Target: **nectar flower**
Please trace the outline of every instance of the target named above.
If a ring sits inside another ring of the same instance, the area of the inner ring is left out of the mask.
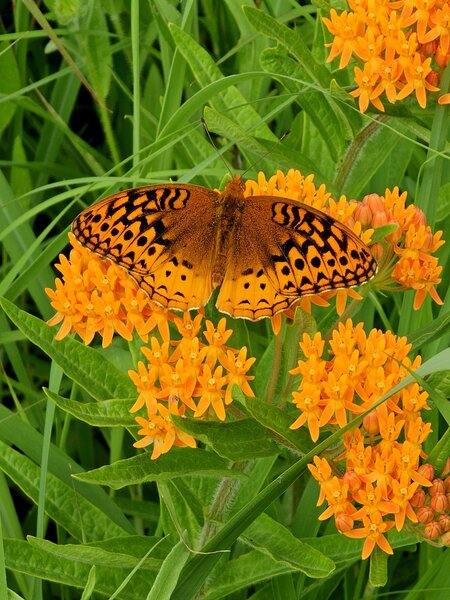
[[[337,529],[349,537],[366,538],[363,548],[363,558],[367,558],[377,544],[384,552],[393,553],[384,534],[395,525],[399,531],[418,520],[413,507],[413,499],[421,487],[431,488],[432,472],[419,462],[425,456],[422,446],[431,431],[431,426],[423,422],[419,410],[427,408],[427,395],[415,381],[380,405],[374,407],[359,426],[345,433],[343,441],[343,450],[332,462],[316,457],[308,468],[320,486],[319,503],[327,502],[328,506],[320,516],[321,520],[334,515]],[[411,347],[406,338],[373,329],[367,334],[360,323],[355,326],[349,318],[333,331],[327,348],[318,332],[313,338],[305,333],[300,344],[304,356],[290,374],[300,374],[302,378],[296,391],[292,393],[293,402],[301,414],[290,428],[307,425],[312,439],[316,441],[322,428],[330,430],[343,426],[350,420],[373,405],[408,374],[420,365],[420,356],[413,360],[408,357]],[[434,502],[439,510],[445,505],[440,495]],[[314,379],[315,373],[320,373],[320,378]],[[334,473],[343,473],[338,478]],[[440,513],[431,514],[431,519]]]
[[[221,420],[225,420],[224,395],[223,386],[226,385],[226,377],[222,376],[223,370],[223,366],[218,366],[213,374],[209,365],[205,364],[203,368],[203,374],[198,376],[198,380],[201,387],[201,393],[197,408],[193,416],[201,416],[211,407],[214,411],[217,417]]]
[[[357,87],[350,95],[359,98],[359,109],[364,113],[371,104],[380,111],[385,111],[381,100],[383,96],[392,104],[413,94],[420,107],[426,108],[428,94],[439,91],[440,78],[450,58],[449,14],[450,10],[447,2],[436,2],[432,0],[409,2],[401,0],[393,2],[381,2],[369,0],[348,1],[351,11],[345,10],[339,14],[331,8],[330,18],[323,17],[323,21],[334,40],[327,44],[331,49],[328,62],[340,56],[339,69],[345,68],[353,57],[359,64],[354,70],[354,79]],[[447,101],[444,95],[438,100],[443,103]]]
[[[170,414],[182,416],[184,412],[183,406],[179,408],[175,401],[167,407],[161,404],[157,404],[155,414],[149,414],[147,419],[137,416],[135,421],[142,427],[137,433],[144,437],[133,444],[138,448],[143,448],[153,443],[153,451],[151,457],[153,460],[166,453],[170,450],[173,445],[182,446],[196,447],[196,443],[194,438],[176,427],[172,422],[170,418]]]

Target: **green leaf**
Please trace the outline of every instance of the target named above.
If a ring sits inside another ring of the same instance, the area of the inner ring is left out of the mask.
[[[277,141],[276,137],[265,123],[261,123],[261,117],[249,104],[246,98],[234,87],[229,87],[218,96],[211,99],[211,106],[221,113],[232,109],[234,118],[245,131],[253,131],[255,136],[272,141]],[[178,49],[189,64],[195,78],[202,88],[214,81],[221,79],[223,75],[207,51],[198,44],[190,35],[171,23],[169,28]]]
[[[268,436],[266,430],[252,419],[244,419],[233,422],[200,421],[199,419],[178,417],[174,416],[173,421],[176,425],[197,439],[208,444],[221,456],[233,461],[248,460],[278,454],[278,448]]]
[[[227,468],[227,462],[213,453],[198,449],[173,447],[169,453],[161,456],[152,462],[148,453],[144,453],[134,457],[118,461],[111,465],[104,466],[85,473],[79,473],[74,476],[84,482],[94,483],[108,486],[114,489],[119,489],[129,485],[133,485],[146,482],[171,479],[191,474],[202,476],[231,477],[238,477],[242,475]]]
[[[169,553],[163,563],[159,571],[151,590],[147,596],[147,600],[170,600],[173,591],[176,585],[180,573],[190,555],[189,550],[184,543],[180,541]]]
[[[327,68],[315,60],[308,47],[296,30],[288,28],[287,26],[260,10],[246,5],[243,9],[246,16],[251,24],[258,32],[278,41],[294,56],[299,63],[311,82],[316,83],[319,88],[328,88],[331,81],[331,75]]]
[[[284,562],[276,561],[270,556],[259,551],[250,551],[226,562],[224,561],[214,570],[212,580],[202,600],[220,600],[230,597],[237,592],[244,590],[250,586],[254,586],[260,583],[266,582],[277,576],[294,572],[296,570]],[[268,599],[272,596],[266,596]]]
[[[131,399],[123,399],[103,400],[93,403],[84,403],[65,398],[45,388],[44,393],[60,408],[80,420],[97,427],[129,427],[135,425],[134,417],[130,414],[129,410],[132,405]]]
[[[374,587],[382,587],[386,585],[388,578],[387,569],[388,555],[384,552],[376,545],[370,557],[370,567],[369,578],[370,584]]]
[[[408,341],[412,343],[415,352],[425,344],[436,340],[446,335],[450,332],[450,312],[444,312],[435,319],[428,325],[409,334],[408,337]]]
[[[439,222],[446,220],[450,215],[450,183],[446,183],[440,187],[439,192],[437,204],[438,208],[436,216],[436,221]]]
[[[291,430],[290,427],[297,417],[288,414],[283,410],[273,405],[266,404],[255,398],[246,398],[241,400],[248,411],[260,424],[274,432],[276,438],[288,446],[298,451],[302,454],[305,454],[313,449],[315,445],[312,441],[307,429],[303,427],[296,430]]]
[[[97,400],[105,400],[113,398],[136,398],[136,389],[126,374],[118,370],[101,354],[95,350],[71,338],[67,337],[60,341],[55,340],[55,330],[38,318],[16,307],[12,302],[0,297],[0,305],[8,316],[28,339],[41,349],[61,367],[65,374],[82,387]]]
[[[73,487],[66,484],[48,471],[46,479],[46,486],[45,509],[47,514],[64,529],[77,539],[98,540],[113,536],[123,535],[124,530],[108,518],[102,510],[77,493]],[[2,471],[11,478],[22,491],[29,498],[37,505],[39,500],[40,468],[28,458],[0,441],[0,466]]]
[[[110,89],[112,74],[112,50],[109,42],[110,36],[104,11],[98,9],[93,3],[90,10],[86,14],[81,23],[82,32],[76,36],[80,45],[82,58],[86,65],[88,74],[88,78],[91,84],[101,98],[106,99]]]
[[[441,473],[445,465],[447,460],[450,455],[450,428],[447,428],[444,434],[429,454],[427,458],[427,462],[431,463],[435,468],[438,473]]]
[[[340,160],[346,145],[353,140],[352,130],[339,107],[329,95],[327,90],[316,89],[314,85],[308,82],[309,78],[302,65],[296,62],[289,57],[281,53],[279,48],[269,48],[262,53],[260,61],[263,68],[271,75],[280,81],[288,92],[294,94],[298,103],[311,120],[321,137],[327,150],[335,162]],[[318,165],[317,164],[312,172],[318,173]],[[301,171],[304,167],[296,165]],[[277,75],[284,75],[278,78]]]
[[[271,557],[274,561],[287,563],[292,569],[300,571],[313,578],[321,578],[329,576],[335,570],[335,563],[329,558],[314,548],[298,539],[285,527],[264,513],[246,529],[243,537],[248,544]]]
[[[258,164],[262,170],[269,172],[273,169],[273,163],[277,164],[278,168],[288,170],[294,163],[297,167],[301,166],[304,171],[313,172],[317,172],[317,167],[313,162],[298,156],[297,152],[289,149],[289,147],[283,145],[281,150],[278,144],[265,145],[262,141],[255,140],[256,131],[251,129],[249,134],[248,130],[241,126],[241,123],[235,119],[234,114],[232,119],[213,109],[206,107],[204,111],[204,117],[209,130],[222,136],[243,147],[243,152],[249,155],[251,159],[258,160]],[[270,149],[270,159],[264,159],[268,154]]]
[[[114,542],[114,547],[110,547],[111,540],[107,540],[101,545],[95,543],[91,544],[56,544],[47,540],[31,536],[28,536],[28,541],[32,547],[41,549],[53,556],[63,559],[68,559],[73,561],[90,565],[94,564],[99,567],[131,569],[136,566],[138,559],[132,549],[135,542],[135,536],[113,538]],[[141,565],[142,570],[150,571],[159,569],[160,561],[149,556]]]
[[[136,564],[138,559],[127,558],[125,554],[119,555],[110,554],[108,561],[106,553],[87,546],[71,546],[71,549],[65,549],[49,542],[30,537],[30,543],[20,540],[5,539],[4,544],[6,563],[7,568],[16,573],[22,573],[46,580],[77,588],[84,589],[93,564],[96,564],[96,593],[111,596],[127,576],[132,564]],[[145,597],[156,575],[158,567],[156,562],[154,569],[145,568],[134,574],[133,578],[120,597],[126,600],[134,600],[139,597]],[[128,538],[120,538],[124,541]]]
[[[406,127],[397,120],[394,127],[387,117],[380,117],[370,122],[358,135],[348,149],[336,178],[335,183],[339,192],[351,198],[358,198],[365,192],[370,181],[389,159],[391,153],[395,152],[399,136],[406,133]]]
[[[0,82],[2,80],[1,95],[6,96],[12,94],[20,89],[21,85],[20,75],[12,46],[5,41],[0,44]],[[12,119],[18,105],[12,100],[2,103],[0,114],[0,138],[3,131],[9,124]]]
[[[436,372],[429,376],[426,381],[429,386],[447,398],[450,398],[450,370]]]
[[[89,573],[87,582],[80,600],[89,600],[95,590],[96,582],[96,568],[94,564],[89,572]]]

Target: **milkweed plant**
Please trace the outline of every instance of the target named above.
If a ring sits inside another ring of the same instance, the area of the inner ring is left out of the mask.
[[[70,599],[74,588],[120,598],[288,597],[285,590],[322,598],[362,598],[364,589],[397,590],[428,585],[419,575],[416,553],[436,562],[434,588],[449,589],[447,547],[450,542],[449,376],[448,323],[448,184],[446,180],[450,38],[448,2],[345,1],[320,14],[312,5],[295,9],[298,32],[276,12],[248,6],[235,18],[223,7],[236,37],[234,18],[248,28],[244,43],[257,47],[254,65],[231,58],[229,66],[216,64],[225,47],[222,42],[206,51],[196,33],[184,27],[188,9],[170,6],[181,21],[171,25],[168,13],[143,9],[148,25],[134,4],[130,14],[74,12],[47,2],[47,14],[28,1],[21,9],[37,21],[29,26],[44,34],[46,23],[54,34],[50,47],[74,70],[70,54],[84,57],[75,80],[96,98],[90,115],[97,115],[113,171],[77,132],[71,138],[95,176],[126,176],[109,101],[123,114],[124,105],[118,99],[130,82],[124,64],[141,65],[139,76],[154,84],[164,102],[155,109],[146,88],[136,103],[149,148],[139,147],[127,180],[136,185],[138,171],[149,176],[169,164],[175,171],[159,179],[189,174],[189,161],[212,167],[204,184],[218,188],[223,167],[198,123],[198,109],[208,102],[203,116],[230,164],[237,156],[259,170],[244,176],[246,196],[274,196],[297,201],[344,224],[368,246],[378,265],[377,274],[364,285],[300,297],[289,309],[253,323],[217,312],[213,299],[199,311],[172,311],[152,300],[125,269],[83,247],[67,228],[51,239],[55,205],[47,204],[52,226],[33,238],[41,244],[43,260],[53,259],[56,275],[43,277],[45,293],[29,313],[18,307],[25,283],[44,262],[33,250],[26,253],[27,280],[13,264],[20,257],[7,246],[3,311],[22,334],[14,338],[3,319],[5,349],[4,392],[10,390],[15,407],[5,404],[1,439],[3,471],[38,512],[29,512],[23,538],[11,518],[14,495],[6,495],[2,515],[7,579],[0,585],[32,599],[33,581],[39,581],[49,599],[57,586]],[[37,366],[52,360],[43,413],[26,399],[24,381],[38,380],[36,373],[26,373],[16,347],[25,340]],[[64,228],[81,208],[67,204],[67,188],[58,198]],[[139,35],[140,52],[110,37]],[[93,43],[98,32],[109,74],[105,74]],[[179,72],[186,98],[176,104],[175,72]],[[410,574],[399,582],[390,566],[394,560]],[[66,27],[71,44],[60,46],[56,26]],[[6,42],[4,58],[17,60],[19,51]],[[280,128],[291,121],[292,132],[277,144]],[[200,1],[206,22],[221,27]],[[28,149],[23,144],[14,154],[18,166]],[[39,195],[54,184],[41,175]],[[69,160],[68,171],[81,174],[84,168]],[[265,98],[253,105],[252,88]],[[247,71],[250,83],[232,78]],[[19,187],[24,194],[37,172]],[[44,127],[61,127],[55,116]],[[78,188],[95,199],[81,179]],[[130,122],[135,139],[144,140]],[[33,316],[37,306],[44,319]]]

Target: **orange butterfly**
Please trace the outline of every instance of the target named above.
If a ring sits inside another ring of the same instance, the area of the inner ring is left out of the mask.
[[[126,269],[152,300],[165,307],[181,310],[197,309],[205,305],[216,287],[220,287],[216,305],[218,310],[232,316],[256,320],[274,315],[288,308],[302,296],[359,285],[373,277],[378,267],[367,246],[347,227],[324,213],[293,200],[271,196],[244,196],[244,185],[240,176],[234,176],[221,193],[204,187],[190,184],[163,184],[137,188],[117,193],[84,210],[73,222],[72,229],[77,240],[84,246]]]

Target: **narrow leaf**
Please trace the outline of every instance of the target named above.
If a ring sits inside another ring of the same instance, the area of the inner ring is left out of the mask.
[[[189,474],[195,474],[199,476],[234,477],[238,477],[243,475],[227,469],[227,462],[213,453],[198,449],[184,448],[172,448],[170,453],[160,456],[156,461],[151,461],[149,453],[144,453],[134,457],[118,461],[111,465],[106,466],[83,473],[78,473],[75,477],[81,481],[105,485],[115,489],[151,481],[155,481],[182,477]]]
[[[47,325],[44,321],[16,307],[12,302],[0,297],[0,305],[8,316],[28,339],[40,348],[62,368],[65,374],[76,382],[97,400],[103,400],[113,398],[132,398],[136,396],[136,390],[126,374],[117,369],[101,354],[95,350],[69,337],[59,341],[55,340],[55,330]]]

